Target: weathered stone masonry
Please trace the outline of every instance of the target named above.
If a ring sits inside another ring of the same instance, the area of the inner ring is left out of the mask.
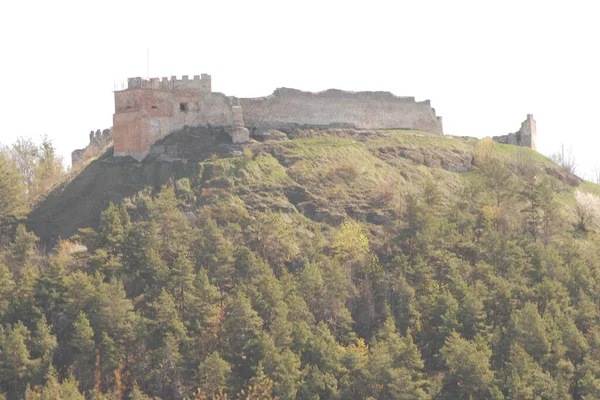
[[[536,122],[532,114],[528,114],[526,120],[522,122],[521,127],[517,132],[505,135],[493,137],[492,140],[501,143],[515,145],[524,147],[528,147],[536,151],[536,141],[537,137],[536,126]]]
[[[429,101],[418,102],[412,97],[399,97],[387,92],[350,92],[333,89],[317,93],[305,92],[299,90],[284,88],[278,88],[271,96],[256,98],[238,99],[242,108],[245,125],[253,130],[278,129],[299,125],[324,126],[339,124],[351,125],[356,128],[373,129],[394,129],[398,128],[415,129],[439,134],[443,134],[441,117],[437,117]]]
[[[71,154],[71,158],[72,166],[75,166],[86,159],[94,156],[99,152],[106,146],[112,143],[112,135],[110,129],[105,129],[102,131],[98,130],[89,132],[89,144],[85,148],[79,149],[74,150]]]
[[[156,141],[187,126],[212,126],[224,128],[230,135],[234,143],[249,141],[250,132],[262,132],[272,129],[285,129],[296,126],[320,126],[343,125],[363,129],[415,129],[443,135],[442,121],[428,101],[417,102],[411,97],[399,97],[387,92],[350,92],[335,90],[313,93],[284,88],[277,89],[271,96],[256,98],[238,98],[211,91],[211,76],[204,74],[190,78],[185,75],[179,81],[176,77],[157,79],[129,78],[127,90],[115,91],[115,113],[113,117],[114,156],[130,156],[141,161]]]

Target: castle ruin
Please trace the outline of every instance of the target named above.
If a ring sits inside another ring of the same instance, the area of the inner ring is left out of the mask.
[[[360,129],[414,129],[443,135],[442,118],[437,116],[429,101],[418,102],[412,97],[400,97],[387,92],[351,92],[334,89],[316,93],[284,88],[277,89],[270,96],[255,98],[238,98],[211,91],[211,75],[203,74],[192,77],[184,76],[180,80],[175,77],[158,79],[129,78],[126,90],[115,91],[115,109],[112,132],[115,156],[131,156],[140,162],[147,155],[151,146],[157,141],[187,126],[206,126],[223,128],[230,136],[233,143],[242,143],[248,141],[251,134],[260,134],[272,129],[287,130],[296,127],[319,127],[342,126]]]
[[[154,143],[172,133],[182,130],[186,127],[214,127],[228,133],[232,143],[245,143],[253,134],[257,137],[272,130],[289,131],[295,128],[314,128],[343,127],[378,130],[393,129],[410,129],[443,135],[442,120],[431,106],[429,100],[418,102],[412,97],[398,97],[389,92],[352,92],[333,89],[315,93],[286,88],[278,88],[269,96],[254,98],[239,98],[212,91],[211,75],[196,75],[191,79],[187,76],[144,79],[137,77],[128,79],[127,88],[115,91],[115,112],[113,118],[112,136],[115,156],[130,156],[139,161],[144,159]],[[536,122],[530,113],[517,132],[492,138],[496,142],[527,147],[536,150]]]
[[[112,136],[111,129],[105,129],[101,131],[99,129],[95,131],[90,131],[89,136],[89,144],[85,148],[79,149],[74,150],[71,154],[71,160],[72,166],[76,166],[81,163],[92,157],[96,156],[104,147],[112,143]]]
[[[517,132],[505,135],[492,137],[494,138],[491,139],[499,143],[515,145],[524,147],[528,147],[536,151],[536,122],[532,114],[528,114],[526,120],[522,122],[521,127]]]

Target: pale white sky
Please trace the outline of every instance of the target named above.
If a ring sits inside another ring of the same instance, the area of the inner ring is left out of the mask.
[[[132,76],[146,76],[146,51],[150,48],[150,76],[212,74],[213,90],[241,97],[267,95],[282,86],[314,91],[336,88],[350,90],[386,90],[402,96],[413,96],[420,100],[429,99],[443,119],[445,134],[481,137],[515,132],[529,112],[537,119],[539,152],[547,154],[556,150],[562,142],[572,146],[582,176],[600,164],[597,154],[600,132],[597,117],[600,104],[599,5],[594,1],[362,1],[221,1],[129,1],[4,0],[0,6],[0,76],[1,144],[9,144],[22,135],[38,138],[46,133],[70,163],[70,152],[87,144],[89,131],[112,126],[113,82]]]

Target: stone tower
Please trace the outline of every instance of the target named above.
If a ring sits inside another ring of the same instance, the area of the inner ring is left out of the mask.
[[[536,122],[532,114],[528,114],[526,120],[522,124],[519,132],[521,136],[521,146],[525,146],[529,147],[534,150],[536,150]]]
[[[536,151],[536,122],[532,114],[528,114],[526,120],[522,122],[520,129],[516,132],[505,135],[500,136],[496,136],[491,139],[499,143],[517,145],[517,146],[528,147]]]

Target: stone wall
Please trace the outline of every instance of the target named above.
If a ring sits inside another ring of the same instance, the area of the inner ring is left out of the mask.
[[[495,141],[499,143],[515,145],[524,147],[528,147],[536,151],[536,141],[537,137],[536,126],[536,122],[532,114],[528,114],[526,120],[522,122],[521,127],[518,131],[514,133],[510,133],[506,135],[498,136],[491,138]]]
[[[109,145],[112,141],[112,134],[111,129],[105,129],[101,131],[99,130],[89,132],[89,143],[85,148],[81,149],[74,150],[71,154],[72,167],[76,166],[80,163],[85,161],[95,156],[105,147]]]
[[[284,129],[288,126],[299,125],[324,126],[337,124],[352,125],[357,128],[380,129],[416,129],[434,133],[443,134],[441,118],[436,116],[435,111],[430,105],[429,101],[418,102],[412,97],[399,97],[387,92],[350,92],[338,90],[331,90],[315,93],[285,88],[279,88],[270,96],[258,98],[240,98],[239,103],[242,107],[245,124],[251,130],[260,132],[272,129]]]
[[[208,93],[192,90],[165,91],[161,90],[135,89],[115,92],[115,112],[113,119],[114,152],[115,156],[124,156],[129,155],[139,160],[143,159],[153,143],[171,133],[181,129],[186,126],[236,126],[239,122],[239,110],[236,116],[229,97],[219,93]]]
[[[157,79],[129,78],[127,90],[115,91],[115,111],[113,122],[114,156],[131,156],[141,161],[155,142],[170,134],[186,127],[201,126],[225,127],[234,143],[249,141],[249,129],[257,134],[273,129],[284,129],[299,126],[324,126],[339,125],[350,126],[360,129],[414,129],[443,134],[442,121],[431,107],[429,101],[417,102],[411,97],[399,97],[387,92],[349,92],[338,90],[331,90],[315,93],[283,88],[278,89],[270,96],[258,98],[237,98],[211,92],[211,77],[204,73],[190,80],[186,75],[180,81],[176,77]]]

